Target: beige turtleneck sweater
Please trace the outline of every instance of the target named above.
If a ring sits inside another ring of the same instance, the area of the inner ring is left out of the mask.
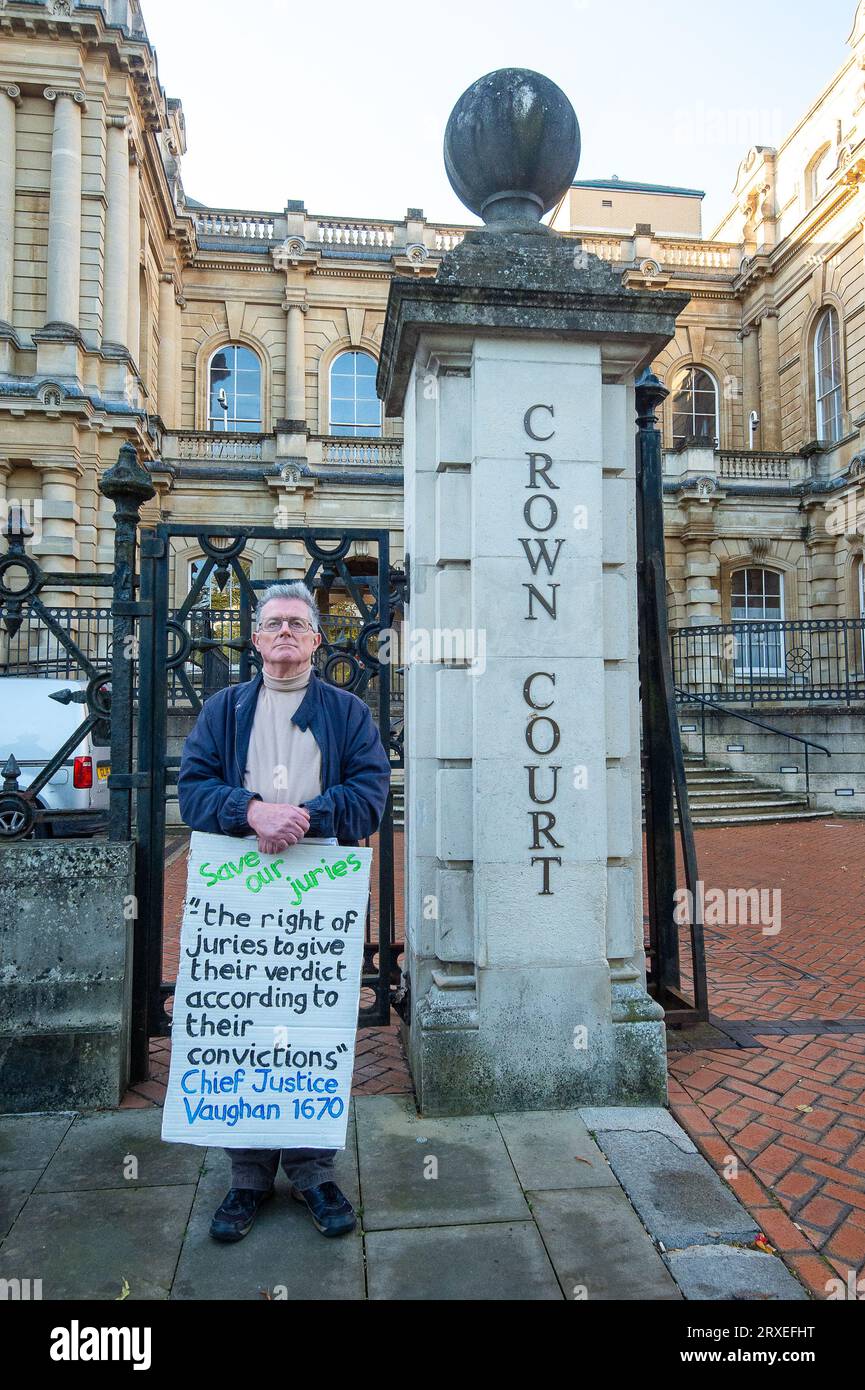
[[[299,805],[321,795],[321,751],[311,730],[302,730],[291,722],[306,693],[312,674],[311,667],[296,678],[278,679],[265,673],[256,708],[247,757],[244,788],[258,794],[267,803]]]

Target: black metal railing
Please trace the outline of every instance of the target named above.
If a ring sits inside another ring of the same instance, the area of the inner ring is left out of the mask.
[[[110,607],[53,607],[47,610],[53,622],[50,629],[35,611],[16,612],[18,626],[10,622],[11,634],[6,630],[5,619],[12,616],[11,605],[0,604],[0,676],[36,677],[71,680],[81,676],[78,652],[84,653],[91,662],[111,666],[112,616]],[[211,607],[192,607],[182,624],[192,641],[190,655],[181,668],[173,667],[167,671],[169,711],[188,711],[190,685],[201,702],[223,687],[235,684],[241,677],[241,655],[246,645],[242,639],[241,610]],[[321,666],[344,647],[348,652],[359,635],[362,623],[350,616],[322,614],[321,623],[324,642],[316,663]],[[401,708],[404,696],[404,675],[401,666],[391,667],[391,705]],[[375,704],[375,689],[367,691],[369,700]],[[137,699],[137,671],[133,689]]]
[[[50,628],[36,611],[29,608],[22,613],[9,602],[0,603],[0,676],[38,677],[66,680],[81,678],[81,666],[78,653],[83,653],[92,663],[110,666],[113,625],[111,607],[45,607],[51,622]],[[18,627],[15,623],[16,616],[21,623]]]
[[[133,702],[135,677],[136,625],[140,612],[136,597],[137,534],[142,504],[155,497],[155,489],[130,444],[123,444],[116,463],[103,474],[98,489],[114,505],[114,563],[111,571],[86,571],[75,574],[75,582],[85,590],[104,594],[109,602],[90,609],[48,607],[41,596],[69,588],[69,573],[45,570],[27,548],[33,534],[21,507],[10,507],[4,533],[8,548],[0,557],[0,678],[39,674],[77,681],[77,690],[52,694],[64,704],[81,704],[82,721],[23,788],[19,785],[22,769],[13,753],[3,762],[0,795],[0,840],[14,841],[47,830],[57,813],[44,803],[43,792],[76,749],[92,734],[94,743],[111,746],[110,800],[107,823],[87,808],[61,811],[64,833],[89,833],[106,828],[111,842],[129,842],[132,834]],[[111,614],[110,634],[106,630],[106,612]]]
[[[865,618],[842,619],[754,620],[681,628],[670,634],[675,684],[690,692],[727,702],[754,704],[768,702],[803,703],[842,702],[848,704],[865,700]]]
[[[731,717],[801,745],[804,751],[805,777],[805,794],[810,806],[810,773],[809,750],[814,749],[830,757],[832,751],[823,745],[787,730],[745,714],[741,710],[726,708],[707,697],[677,686],[676,697],[680,706],[697,704],[701,726],[701,760],[706,763],[706,717]]]

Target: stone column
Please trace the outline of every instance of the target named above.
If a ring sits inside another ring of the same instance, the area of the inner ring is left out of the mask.
[[[137,368],[141,372],[140,331],[140,259],[141,255],[140,198],[140,171],[137,153],[133,150],[130,157],[129,176],[129,255],[127,317],[127,344]]]
[[[47,100],[55,104],[51,161],[48,239],[47,321],[49,325],[59,324],[78,329],[80,320],[80,269],[82,214],[82,112],[86,101],[81,91],[56,91],[49,88],[44,93]]]
[[[779,354],[779,317],[777,309],[771,308],[763,313],[760,320],[760,375],[761,407],[761,447],[768,451],[782,449],[780,405]]]
[[[16,108],[21,102],[20,89],[15,85],[0,86],[0,324],[12,325],[13,309],[16,163]]]
[[[106,218],[103,302],[103,346],[128,348],[128,314],[130,259],[130,174],[127,123],[125,117],[109,117],[106,123],[107,131],[106,178],[107,208]]]
[[[713,507],[700,501],[687,508],[688,523],[682,537],[685,550],[686,608],[688,626],[715,624],[721,622],[720,605],[720,595],[716,582],[719,571],[719,561],[712,555],[711,544],[714,536]]]
[[[635,374],[669,342],[687,299],[667,292],[623,289],[620,272],[537,223],[574,179],[577,122],[563,92],[536,74],[491,73],[460,99],[445,137],[448,171],[461,198],[488,221],[444,258],[436,280],[392,280],[378,380],[388,415],[405,418],[406,552],[411,556],[406,747],[406,972],[410,989],[409,1055],[423,1113],[464,1113],[662,1101],[667,1077],[661,1007],[646,994],[642,940],[635,493]]]
[[[180,365],[178,345],[179,332],[175,282],[173,272],[160,275],[159,296],[159,337],[157,410],[167,428],[172,429],[177,427],[178,376]]]
[[[44,570],[69,575],[69,586],[54,586],[41,592],[40,597],[47,606],[75,605],[76,599],[73,581],[79,558],[77,526],[78,520],[77,491],[80,467],[75,459],[68,457],[34,460],[34,466],[41,472],[42,494],[42,541],[32,548]]]
[[[714,535],[713,505],[696,499],[692,504],[682,503],[688,519],[682,537],[685,559],[684,572],[685,584],[684,607],[686,628],[692,629],[721,623],[719,579],[720,567],[718,558],[712,554],[711,545]],[[680,651],[689,653],[682,684],[700,693],[710,696],[729,673],[722,640],[714,635],[693,632],[684,637]]]
[[[809,578],[808,611],[800,616],[816,620],[832,620],[845,615],[839,612],[837,549],[837,538],[828,532],[826,511],[824,504],[816,503],[808,507],[808,534],[806,540]]]
[[[286,359],[285,416],[288,421],[295,422],[305,428],[306,420],[305,373],[305,329],[304,320],[307,309],[306,303],[289,300],[284,306],[287,312],[286,337]]]
[[[757,325],[743,328],[737,336],[742,343],[743,365],[743,384],[742,397],[743,419],[743,434],[742,447],[746,450],[750,448],[750,438],[749,417],[754,410],[760,415],[760,370]],[[754,433],[754,448],[759,450],[762,430],[762,422]]]
[[[309,525],[308,513],[315,489],[315,480],[301,473],[300,460],[282,465],[279,475],[267,477],[267,482],[273,508],[271,525],[283,530],[298,529]],[[303,579],[309,566],[309,556],[302,540],[293,540],[286,537],[278,540],[272,549],[270,558],[272,579],[287,582]]]

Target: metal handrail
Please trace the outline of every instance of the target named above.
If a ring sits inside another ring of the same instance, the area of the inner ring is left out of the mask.
[[[803,745],[805,749],[805,765],[806,795],[810,805],[810,786],[809,749],[814,748],[830,757],[832,756],[831,750],[813,741],[745,714],[741,710],[730,709],[717,703],[709,698],[688,690],[684,687],[676,686],[676,695],[684,703],[695,701],[723,715],[728,715]],[[701,725],[701,758],[705,763],[706,755],[705,713],[703,714]]]

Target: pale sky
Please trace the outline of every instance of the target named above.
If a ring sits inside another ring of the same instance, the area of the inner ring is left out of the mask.
[[[408,206],[421,206],[430,221],[473,221],[452,192],[444,173],[441,148],[446,121],[456,99],[478,76],[505,65],[533,68],[555,80],[569,96],[580,120],[583,152],[577,178],[611,177],[705,189],[703,229],[707,236],[730,204],[738,164],[751,144],[778,144],[846,59],[856,0],[727,0],[723,7],[669,0],[439,0],[415,6],[402,0],[318,0],[140,0],[166,92],[184,103],[189,147],[182,169],[187,195],[211,206],[278,212],[289,198],[302,198],[309,212],[400,219]]]

